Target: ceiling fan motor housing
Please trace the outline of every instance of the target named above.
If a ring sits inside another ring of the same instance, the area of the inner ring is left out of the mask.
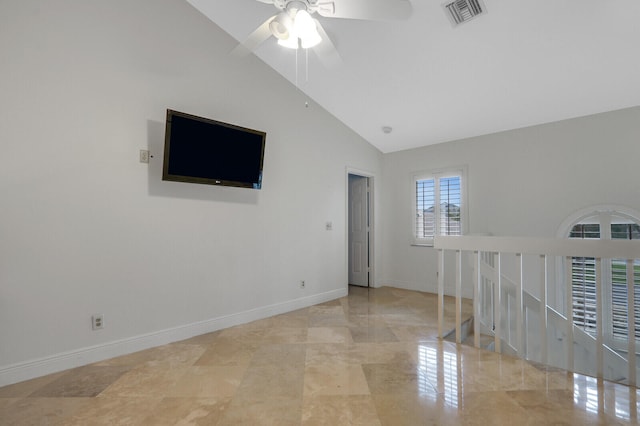
[[[318,4],[320,0],[272,0],[275,7],[279,9],[288,11],[290,13],[294,13],[300,10],[306,10],[310,14],[314,14],[317,10],[319,5]]]

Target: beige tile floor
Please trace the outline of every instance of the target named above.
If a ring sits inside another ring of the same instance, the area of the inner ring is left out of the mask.
[[[350,288],[348,297],[183,341],[9,386],[0,389],[0,425],[393,425],[539,425],[636,424],[639,416],[637,389],[557,370],[538,367],[521,360],[437,339],[435,295],[384,287],[379,289]],[[452,310],[447,309],[446,317],[451,327]],[[469,314],[469,304],[463,309]]]

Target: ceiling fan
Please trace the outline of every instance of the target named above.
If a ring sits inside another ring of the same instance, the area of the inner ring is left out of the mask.
[[[312,17],[315,13],[325,18],[336,18],[383,21],[408,19],[412,12],[412,6],[409,0],[256,0],[261,3],[272,4],[280,11],[265,21],[242,43],[235,48],[231,53],[237,56],[243,56],[252,52],[261,44],[272,36],[277,37],[279,45],[295,49],[301,47],[305,49],[312,48],[324,65],[330,68],[340,63],[341,59],[333,43],[318,20]]]

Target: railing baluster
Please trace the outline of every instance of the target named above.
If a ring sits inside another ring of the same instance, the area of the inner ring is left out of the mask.
[[[604,356],[603,333],[603,298],[602,265],[602,259],[597,257],[595,261],[596,287],[596,350],[597,372],[597,378],[604,378]]]
[[[638,416],[638,401],[637,394],[635,389],[629,389],[629,408],[631,424],[637,424],[639,419]],[[460,383],[462,382],[457,382]]]
[[[494,289],[494,349],[496,353],[501,353],[501,309],[502,305],[501,296],[501,282],[502,278],[501,263],[501,254],[499,251],[497,254],[497,277]]]
[[[626,262],[627,301],[628,320],[627,324],[628,346],[628,357],[629,385],[632,386],[636,386],[636,355],[635,322],[634,271],[634,261],[629,258]]]
[[[540,294],[540,345],[541,363],[546,364],[547,362],[547,329],[548,325],[547,306],[547,255],[541,255],[542,265],[541,270],[542,276]]]
[[[481,273],[480,266],[481,268],[480,259],[481,257],[479,252],[475,250],[474,255],[474,262],[475,268],[473,276],[474,294],[473,302],[474,316],[474,346],[479,349],[480,346],[480,291]]]
[[[462,310],[462,296],[461,292],[462,284],[462,253],[459,249],[456,252],[456,260],[455,283],[455,292],[456,296],[455,303],[456,343],[462,343],[462,328],[461,324]]]
[[[509,296],[509,291],[505,290],[503,286],[503,292],[502,296],[505,304],[503,313],[505,318],[505,323],[506,327],[504,328],[503,335],[503,339],[507,344],[511,344],[512,340],[511,328],[510,324],[511,324],[512,313],[511,306],[512,305],[511,300]]]
[[[565,279],[566,287],[566,304],[567,332],[566,344],[567,356],[567,368],[570,372],[574,370],[574,344],[573,321],[573,298],[572,283],[573,279],[572,272],[572,257],[568,256],[565,258],[566,262]]]
[[[524,358],[523,331],[523,300],[522,296],[523,288],[523,256],[521,253],[517,253],[516,272],[516,310],[516,349],[519,357]]]
[[[444,338],[443,337],[444,309],[444,253],[442,249],[438,249],[438,270],[437,274],[438,284],[438,333],[440,339]]]

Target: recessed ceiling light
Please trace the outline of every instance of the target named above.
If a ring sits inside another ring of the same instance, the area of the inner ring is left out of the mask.
[[[393,129],[391,128],[393,127],[387,126],[383,126],[382,129],[383,133],[387,134],[391,133]]]

